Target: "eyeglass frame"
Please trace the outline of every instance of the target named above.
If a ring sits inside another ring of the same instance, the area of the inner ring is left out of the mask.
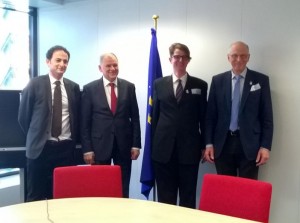
[[[179,59],[184,60],[191,60],[192,58],[186,55],[172,55],[171,59],[172,58],[175,60],[181,60]]]
[[[238,59],[239,58],[243,60],[245,60],[249,59],[250,55],[251,54],[228,54],[228,56],[232,58],[234,60]]]

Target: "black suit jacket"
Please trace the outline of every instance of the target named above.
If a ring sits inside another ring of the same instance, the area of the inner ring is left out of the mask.
[[[111,158],[113,146],[114,138],[115,137],[123,159],[131,159],[131,148],[134,147],[141,148],[140,122],[139,117],[139,113],[134,84],[122,79],[118,78],[117,88],[118,86],[118,96],[116,112],[114,115],[111,111],[106,96],[103,84],[103,78],[92,82],[84,86],[82,95],[81,132],[81,141],[84,153],[94,151],[95,155],[95,160],[103,161]]]
[[[248,69],[245,80],[244,85],[239,112],[239,120],[240,138],[246,157],[250,160],[255,160],[260,147],[271,149],[273,130],[273,118],[269,79],[266,75]],[[229,128],[231,113],[231,95],[232,89],[231,87],[232,75],[230,71],[214,76],[212,79],[208,102],[206,130],[206,144],[214,144],[215,154],[215,159],[220,155],[224,145]]]
[[[26,155],[28,158],[35,159],[40,155],[46,142],[51,137],[52,109],[52,100],[51,85],[49,75],[43,75],[32,79],[22,92],[21,102],[20,102],[18,119],[21,127],[26,135]],[[79,85],[70,80],[63,78],[64,84],[68,98],[70,121],[71,139],[76,143],[79,132],[79,123],[80,101],[80,92]]]
[[[153,111],[152,127],[153,131],[152,159],[158,162],[165,163],[169,161],[173,153],[176,146],[179,162],[183,164],[196,164],[200,161],[201,155],[201,151],[205,148],[204,135],[204,127],[207,102],[207,83],[200,79],[188,75],[186,84],[180,103],[178,104],[174,95],[172,76],[164,77],[156,80],[154,84]]]

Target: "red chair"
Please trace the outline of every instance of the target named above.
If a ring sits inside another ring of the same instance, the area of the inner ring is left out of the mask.
[[[202,188],[200,198],[199,209],[205,211],[251,220],[268,223],[269,219],[270,207],[272,191],[272,185],[269,183],[256,180],[230,176],[211,174],[205,174],[203,180]]]
[[[77,166],[59,167],[54,169],[53,178],[53,198],[89,197],[122,197],[122,186],[121,171],[120,166],[114,165],[115,166],[105,165],[93,165],[91,166]]]

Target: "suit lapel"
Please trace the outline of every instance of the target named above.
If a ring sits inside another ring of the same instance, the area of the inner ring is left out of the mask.
[[[184,98],[186,95],[186,91],[189,91],[190,92],[191,87],[192,89],[191,83],[192,85],[191,79],[189,75],[190,74],[187,74],[187,78],[185,88],[184,86],[182,98]]]
[[[168,96],[169,94],[171,98],[173,98],[174,103],[178,104],[177,103],[174,93],[173,84],[172,74],[171,76],[166,77],[166,89]]]
[[[125,89],[124,82],[120,79],[118,77],[117,82],[118,95],[117,99],[116,110],[115,114],[116,113],[118,112],[119,102],[123,100],[123,97],[127,97],[125,95]]]
[[[72,101],[73,103],[74,99],[73,101],[73,95],[69,84],[68,83],[65,78],[63,79],[64,85],[68,99],[69,108],[69,112],[71,112],[73,107]]]
[[[44,82],[45,86],[44,86],[45,88],[43,89],[47,89],[46,92],[47,102],[49,111],[52,112],[52,96],[51,85],[50,81],[49,74],[44,77],[46,77]]]
[[[252,78],[251,72],[248,68],[246,76],[244,83],[242,96],[241,101],[240,109],[239,110],[239,114],[242,111],[245,104],[250,91],[251,86],[253,81]]]
[[[103,78],[104,77],[100,78],[98,85],[98,87],[97,92],[94,93],[98,94],[99,92],[99,97],[105,99],[103,100],[105,104],[104,107],[106,107],[111,113],[112,114],[111,110],[109,106],[105,91],[104,87]],[[99,98],[99,102],[101,101]]]
[[[182,98],[181,99],[179,103],[179,104],[181,103],[186,99],[187,93],[190,94],[191,94],[191,89],[193,88],[193,84],[191,79],[191,75],[190,77],[188,73],[187,75],[187,78],[185,86],[183,90]]]
[[[225,90],[224,94],[226,103],[227,110],[231,112],[232,95],[232,76],[231,71],[228,71],[225,77],[225,86],[224,90]]]

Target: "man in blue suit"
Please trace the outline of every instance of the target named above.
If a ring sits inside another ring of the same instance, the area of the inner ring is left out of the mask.
[[[232,70],[213,76],[208,101],[208,106],[206,120],[206,144],[205,159],[211,163],[215,163],[216,169],[218,174],[237,176],[248,178],[257,179],[259,166],[265,164],[269,159],[272,141],[273,131],[273,119],[271,98],[269,80],[268,76],[249,69],[246,66],[250,57],[248,45],[239,41],[231,44],[228,55],[228,60],[232,66]]]

